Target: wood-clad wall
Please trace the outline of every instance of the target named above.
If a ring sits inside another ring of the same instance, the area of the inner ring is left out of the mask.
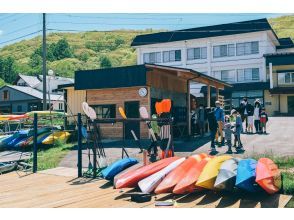
[[[153,70],[147,72],[147,84],[152,87],[164,90],[169,91],[180,93],[186,93],[187,91],[187,81],[178,77],[177,76],[175,72],[174,75],[170,72],[168,73],[162,70],[153,69]]]
[[[139,87],[131,87],[127,88],[104,89],[94,90],[87,90],[87,101],[89,105],[97,105],[116,104],[116,118],[122,118],[118,110],[119,107],[124,107],[125,102],[132,101],[139,101],[141,106],[145,106],[149,112],[150,108],[150,90],[147,86],[148,94],[146,97],[140,97],[138,93]],[[117,123],[113,125],[111,124],[102,124],[101,126],[102,134],[104,138],[113,138],[111,137],[121,138],[123,129],[122,128],[122,123]],[[148,131],[147,127],[145,123],[140,123],[140,136],[144,138],[148,138]]]
[[[74,114],[72,115],[76,115],[79,113],[83,113],[82,106],[82,102],[86,101],[86,91],[84,90],[74,90],[74,88],[73,87],[69,87],[68,89],[67,87],[67,103],[68,107],[67,108],[67,112],[69,115]]]

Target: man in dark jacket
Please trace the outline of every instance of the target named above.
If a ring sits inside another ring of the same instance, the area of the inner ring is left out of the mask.
[[[211,150],[210,155],[214,155],[218,153],[216,150],[215,145],[215,136],[217,132],[218,128],[218,124],[216,119],[215,114],[214,108],[206,108],[207,114],[207,118],[209,126],[210,131],[211,145]]]
[[[245,132],[247,132],[248,122],[248,117],[249,105],[248,101],[246,97],[244,97],[243,100],[240,105],[240,112],[242,120],[243,123],[245,120]]]

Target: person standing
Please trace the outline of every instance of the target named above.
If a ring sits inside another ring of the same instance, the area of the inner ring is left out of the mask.
[[[217,143],[219,140],[219,136],[220,138],[220,146],[223,146],[224,144],[223,132],[224,116],[224,112],[219,101],[216,101],[215,104],[216,107],[214,111],[215,112],[215,116],[218,126],[217,132],[216,134],[216,138],[215,136]]]
[[[242,121],[243,123],[245,120],[245,132],[247,133],[248,122],[248,118],[249,104],[246,96],[245,98],[244,96],[243,100],[240,105],[240,110]],[[243,126],[242,127],[243,129]]]
[[[228,115],[225,116],[224,129],[225,136],[227,147],[228,145],[228,149],[226,153],[226,154],[230,154],[234,153],[232,151],[232,126],[230,120],[230,116]]]
[[[249,134],[253,134],[254,118],[253,119],[254,111],[254,106],[249,103],[248,104],[248,120],[247,133]]]
[[[207,109],[206,107],[207,114],[207,118],[209,126],[210,133],[211,145],[210,155],[215,155],[219,152],[216,151],[215,144],[215,137],[217,132],[218,126],[218,124],[215,117],[215,113],[213,107],[212,109],[208,107]]]
[[[267,134],[266,133],[266,125],[268,121],[268,114],[266,112],[264,106],[261,111],[260,117],[260,121],[261,133]]]
[[[243,147],[243,145],[241,141],[242,124],[242,121],[241,116],[234,108],[231,112],[231,114],[235,119],[235,123],[233,124],[234,128],[233,130],[234,130],[235,141],[238,142],[238,146],[237,147],[235,142],[234,146],[236,146],[236,149],[238,153],[241,153],[245,151]]]
[[[197,121],[199,129],[200,136],[203,137],[205,132],[205,128],[206,114],[204,107],[203,103],[202,105],[201,103],[197,112]]]
[[[258,100],[257,98],[254,104],[254,124],[256,132],[256,133],[260,133],[260,122],[261,106],[259,98]]]

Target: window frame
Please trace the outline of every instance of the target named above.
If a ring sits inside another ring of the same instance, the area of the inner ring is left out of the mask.
[[[248,42],[236,43],[236,56],[244,56],[248,55],[259,54],[259,41],[250,41]],[[256,44],[257,44],[256,50],[255,51],[253,45]],[[250,48],[248,49],[246,51],[246,48]],[[240,53],[240,49],[242,49],[241,51]]]
[[[103,119],[112,118],[116,118],[116,104],[103,104],[99,105],[91,105],[91,106],[95,111],[98,119],[99,118]],[[105,114],[103,109],[107,109],[105,108],[109,108],[109,117],[105,117],[108,115],[106,115],[107,113]],[[100,108],[101,107],[102,109],[102,113],[97,112],[96,108]],[[114,109],[111,109],[112,108]]]
[[[160,63],[162,62],[161,53],[162,52],[149,52],[147,53],[143,53],[143,63]],[[154,56],[154,62],[152,61],[151,60],[151,56]]]
[[[237,69],[237,82],[255,82],[260,80],[260,72],[259,68],[245,68],[243,69]],[[258,78],[254,79],[253,74],[254,76],[254,70],[258,70]],[[246,77],[246,71],[249,71],[250,69],[250,75],[249,79],[247,78]],[[244,80],[238,80],[240,79],[239,75],[241,74],[243,75],[242,79]]]
[[[294,85],[294,72],[290,71],[291,72],[279,72],[278,75],[278,85]],[[286,82],[286,74],[289,74],[289,82]],[[280,81],[280,76],[283,75],[282,80],[283,78],[283,82]]]
[[[3,90],[3,101],[9,101],[10,99],[10,95],[9,90]]]
[[[181,49],[177,49],[179,50],[175,50],[163,51],[162,56],[163,57],[162,61],[163,63],[174,62],[178,62],[182,61],[182,57],[181,53],[182,53]],[[179,55],[179,58],[177,58],[177,55]],[[169,59],[166,59],[167,58]]]
[[[234,43],[233,44],[229,44],[215,45],[213,47],[213,58],[219,58],[228,57],[232,57],[236,55],[236,47]],[[219,51],[219,55],[214,54],[216,53],[216,48],[220,48],[217,50]],[[233,50],[233,54],[232,52]]]
[[[200,60],[207,59],[207,47],[197,47],[193,48],[187,48],[187,59],[188,61],[195,60]],[[191,52],[192,50],[192,57],[189,57],[189,52]],[[196,51],[199,51],[199,56],[196,56],[197,52],[196,54]]]

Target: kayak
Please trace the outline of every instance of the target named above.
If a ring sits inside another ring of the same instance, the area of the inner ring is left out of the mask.
[[[199,177],[198,181],[196,182],[196,186],[208,189],[215,189],[214,186],[214,184],[220,169],[222,163],[227,160],[232,158],[231,156],[227,155],[221,155],[223,156],[218,156],[213,158],[207,163]]]
[[[192,166],[190,168],[186,173],[184,177],[181,180],[175,187],[173,190],[173,193],[176,194],[182,194],[191,193],[197,190],[203,189],[195,185],[198,180],[199,177],[207,163],[213,158],[209,156],[199,161],[201,162],[196,163]]]
[[[54,132],[45,138],[42,142],[42,144],[48,145],[53,144],[57,140],[62,142],[66,142],[70,135],[70,133],[65,131],[56,131]]]
[[[113,179],[114,188],[116,185],[116,183],[118,179],[123,177],[125,174],[131,171],[133,171],[139,168],[143,167],[144,166],[140,163],[136,163],[138,164],[133,165],[126,169],[122,171],[116,175],[115,176]]]
[[[17,120],[24,119],[28,117],[28,116],[24,114],[22,115],[0,115],[0,121]]]
[[[237,168],[236,185],[236,187],[249,192],[256,192],[260,191],[260,187],[258,185],[255,181],[256,177],[256,171],[257,161],[253,159],[242,159],[244,160],[240,160]]]
[[[51,116],[49,115],[58,116],[62,116],[67,115],[67,113],[55,111],[30,111],[32,112],[27,112],[25,115],[28,117],[34,117],[35,112],[38,116]]]
[[[237,158],[232,158],[223,162],[220,168],[220,170],[215,182],[214,187],[221,190],[231,191],[234,189],[236,180],[238,163],[241,160]]]
[[[27,138],[29,133],[29,130],[21,130],[15,133],[15,134],[10,137],[12,138],[8,138],[1,142],[2,143],[3,143],[5,147],[15,147],[16,144],[23,140]]]
[[[104,178],[108,180],[113,180],[114,176],[116,175],[125,169],[137,163],[138,163],[137,159],[131,158],[124,158],[115,162],[106,168],[101,172],[103,177]]]
[[[260,158],[258,161],[256,168],[256,180],[255,180],[267,193],[272,194],[276,193],[277,192],[281,189],[281,174],[279,170],[277,165],[271,160],[267,158]]]
[[[17,165],[17,163],[15,162],[0,162],[0,174],[1,174],[5,173],[10,172],[16,169]]]
[[[160,184],[156,187],[155,192],[157,194],[172,192],[174,187],[184,178],[189,170],[207,156],[207,154],[197,154],[199,155],[194,155],[189,157],[182,163],[167,175]]]
[[[143,193],[151,193],[169,173],[186,160],[187,159],[183,157],[183,158],[178,159],[175,161],[174,161],[167,166],[161,170],[142,180],[138,182],[139,187]]]
[[[129,188],[136,187],[139,181],[161,170],[170,164],[180,158],[178,157],[169,157],[171,158],[166,158],[134,170],[132,170],[126,173],[120,178],[117,181],[115,186],[117,189],[124,188]]]

